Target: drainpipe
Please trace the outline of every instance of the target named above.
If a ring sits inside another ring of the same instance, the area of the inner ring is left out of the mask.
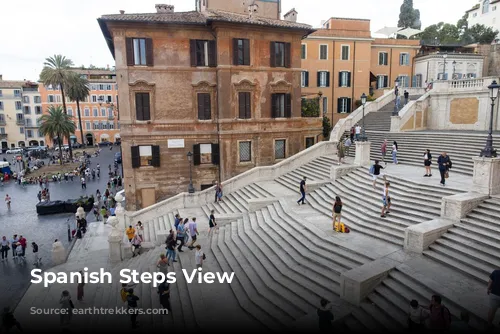
[[[351,108],[350,112],[352,112],[354,109],[354,101],[356,101],[356,97],[354,96],[355,90],[355,84],[354,86],[355,78],[355,73],[356,49],[356,41],[354,41],[353,59],[352,74],[352,83],[351,81],[352,89],[352,96],[353,98],[351,102]]]

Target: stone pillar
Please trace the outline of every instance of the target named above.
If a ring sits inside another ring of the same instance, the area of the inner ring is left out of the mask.
[[[371,142],[367,141],[368,142],[364,142],[356,141],[356,148],[354,164],[360,166],[365,166],[370,165],[371,161],[370,160],[370,154]]]
[[[401,124],[401,117],[399,116],[391,116],[391,121],[390,132],[400,132]]]
[[[118,220],[118,225],[117,225],[119,229],[123,229],[124,232],[127,228],[126,224],[125,215],[125,210],[122,205],[122,203],[124,199],[122,195],[118,193],[115,197],[116,204],[115,213],[116,217]]]
[[[113,227],[108,237],[109,249],[109,259],[113,262],[118,262],[123,260],[122,247],[122,242],[124,233],[119,227],[120,222],[117,217],[113,216],[108,219],[108,223]]]
[[[473,183],[473,190],[482,194],[491,195],[495,195],[500,194],[500,158],[493,158],[473,157],[474,164]]]

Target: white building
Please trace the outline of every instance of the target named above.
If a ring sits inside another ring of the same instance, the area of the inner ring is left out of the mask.
[[[479,0],[477,4],[472,8],[466,12],[468,15],[468,19],[467,19],[469,27],[473,26],[477,24],[481,24],[487,27],[490,27],[494,30],[498,30],[500,33],[500,0]]]
[[[477,78],[482,77],[484,58],[482,55],[465,53],[440,53],[438,52],[416,57],[415,60],[415,73],[418,82],[424,83],[439,80]]]

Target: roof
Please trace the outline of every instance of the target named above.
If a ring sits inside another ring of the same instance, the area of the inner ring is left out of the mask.
[[[75,68],[71,68],[71,71],[81,74],[94,75],[116,75],[116,73],[115,72],[111,70],[101,69],[89,69]]]
[[[480,4],[477,4],[475,5],[470,9],[466,11],[466,13],[476,10],[480,8]]]
[[[308,36],[312,38],[317,37],[330,37],[353,38],[364,38],[371,39],[371,35],[370,31],[356,30],[349,30],[327,29],[319,29],[314,32]]]
[[[0,88],[16,88],[31,87],[38,86],[36,83],[28,81],[24,81],[6,80],[0,80]]]
[[[118,14],[104,15],[97,19],[111,52],[114,57],[114,47],[111,34],[106,23],[114,22],[135,23],[164,24],[172,24],[195,25],[206,26],[216,22],[223,22],[271,27],[274,28],[280,28],[300,30],[310,33],[315,30],[309,25],[285,20],[273,19],[255,16],[250,17],[249,15],[230,12],[212,9],[200,12],[196,11],[185,12],[163,13],[127,14]]]
[[[337,17],[330,17],[329,19],[325,21],[325,23],[332,19],[335,20],[345,20],[362,21],[366,21],[370,22],[371,21],[370,19],[356,18]]]

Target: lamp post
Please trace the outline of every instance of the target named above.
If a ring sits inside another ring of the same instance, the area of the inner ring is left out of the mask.
[[[480,152],[480,157],[493,158],[497,158],[497,153],[493,146],[493,137],[492,139],[493,123],[494,112],[495,100],[497,99],[500,87],[500,86],[495,79],[488,88],[490,91],[491,106],[489,131],[487,139],[485,148]]]
[[[399,87],[400,81],[398,76],[395,81],[395,97],[394,112],[393,110],[392,116],[397,116],[399,115],[398,95],[399,97]]]
[[[453,70],[452,79],[455,80],[456,64],[456,61],[455,60],[452,62],[453,68]]]
[[[362,111],[362,130],[361,141],[363,142],[367,141],[366,133],[365,132],[365,106],[367,98],[366,94],[364,92],[361,97]]]
[[[192,166],[193,154],[192,152],[188,152],[187,154],[187,158],[189,162],[189,171],[190,181],[188,187],[188,193],[194,193],[195,191],[192,181]]]
[[[446,60],[448,55],[446,54],[444,54],[443,57],[444,64],[443,71],[443,80],[446,80]]]

